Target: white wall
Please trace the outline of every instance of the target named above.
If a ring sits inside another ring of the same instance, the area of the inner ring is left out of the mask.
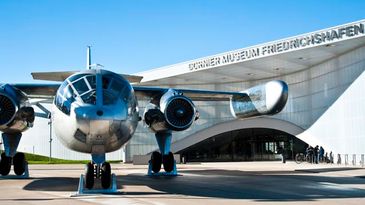
[[[335,154],[350,154],[348,155],[356,154],[358,155],[365,154],[365,94],[363,93],[365,90],[365,71],[356,80],[341,96],[308,130],[297,136],[299,138],[312,145],[321,145],[328,151],[332,150]]]
[[[361,47],[304,70],[275,78],[255,81],[212,85],[196,85],[186,86],[187,88],[196,89],[235,91],[244,90],[255,85],[261,84],[271,80],[278,79],[286,81],[289,87],[289,96],[287,104],[282,112],[272,117],[279,119],[295,124],[305,130],[309,128],[330,108],[365,69],[365,47]],[[174,133],[173,142],[183,140],[187,137],[193,135],[201,130],[214,126],[225,121],[234,119],[229,112],[229,102],[194,102],[201,115],[200,119],[189,129],[183,132]],[[157,146],[154,135],[140,124],[136,133],[127,147],[127,160],[132,160],[133,154],[146,154],[158,148]],[[341,143],[347,143],[346,147],[351,147],[353,143],[359,143],[356,141],[346,141],[342,140]],[[359,127],[363,127],[360,121],[352,125]],[[306,137],[301,137],[302,140],[310,143]],[[361,141],[361,146],[365,148],[365,142]],[[358,96],[355,95],[351,97],[359,100]],[[313,143],[315,144],[324,145],[325,141],[322,143]],[[345,118],[338,121],[344,123]],[[330,129],[330,127],[324,127],[321,129]],[[319,135],[315,138],[320,138],[323,136]],[[147,102],[142,102],[142,107]],[[345,137],[341,135],[337,138]],[[346,149],[348,153],[351,150]],[[174,87],[174,85],[169,86]]]

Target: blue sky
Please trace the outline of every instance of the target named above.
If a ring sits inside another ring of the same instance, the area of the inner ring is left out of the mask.
[[[143,0],[98,0],[0,0],[0,83],[8,83],[33,82],[30,75],[31,71],[55,71],[84,69],[86,60],[86,45],[93,45],[93,63],[103,64],[105,68],[120,73],[134,73],[244,47],[292,36],[358,20],[364,19],[365,1],[313,0],[299,1],[291,0],[283,0],[271,1],[267,0],[255,1],[233,0],[185,0],[181,1]]]

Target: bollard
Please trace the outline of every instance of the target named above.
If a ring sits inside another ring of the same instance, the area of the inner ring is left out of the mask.
[[[339,153],[337,156],[337,165],[340,165],[342,163],[341,160],[341,155]]]
[[[355,166],[356,166],[356,154],[353,154],[352,157],[352,165]]]

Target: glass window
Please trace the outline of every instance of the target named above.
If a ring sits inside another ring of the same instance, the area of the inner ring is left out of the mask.
[[[70,85],[68,85],[64,88],[63,92],[63,96],[67,99],[70,99],[75,96],[73,96],[74,94],[74,92]]]
[[[86,78],[88,82],[92,89],[96,89],[96,76],[94,75],[89,75],[91,76],[87,76]]]
[[[95,105],[96,103],[96,92],[95,90],[91,90],[91,91],[81,96],[81,97],[84,102],[84,103],[93,104]]]
[[[103,104],[105,105],[109,105],[115,103],[117,100],[117,96],[115,95],[113,95],[113,93],[107,90],[104,90],[103,93]]]
[[[65,87],[69,84],[67,82],[63,82],[59,88],[58,89],[58,93],[62,96],[63,96]]]
[[[79,95],[81,95],[89,90],[89,89],[84,79],[85,78],[81,78],[81,79],[75,82],[73,82],[73,85],[74,87],[77,91]]]
[[[71,82],[75,81],[88,74],[82,73],[78,74],[75,74],[69,77],[68,80]]]
[[[112,80],[108,77],[104,76],[102,78],[102,83],[103,87],[102,85],[103,89],[108,89],[109,85],[111,81]]]
[[[110,88],[114,93],[119,93],[121,92],[123,88],[122,83],[118,82],[117,80],[113,80],[112,84]]]

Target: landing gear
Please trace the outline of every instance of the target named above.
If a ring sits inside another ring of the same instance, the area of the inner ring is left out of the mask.
[[[106,162],[105,162],[100,166],[101,165],[96,165],[90,162],[86,165],[85,172],[84,180],[85,182],[85,187],[89,189],[92,189],[94,185],[94,182],[95,178],[100,178],[102,187],[105,189],[111,188],[110,187],[111,183],[111,168],[110,163]]]
[[[3,154],[2,152],[1,156],[0,167],[0,174],[4,176],[8,175],[10,171],[11,167],[12,158],[11,157],[7,157],[4,152]]]
[[[109,188],[111,184],[111,168],[110,163],[106,162],[105,161],[102,165],[101,170],[101,177],[100,175],[102,187],[105,189]]]
[[[169,154],[165,155],[162,156],[159,152],[155,151],[156,152],[153,152],[151,156],[151,160],[149,162],[148,175],[151,176],[161,175],[172,176],[177,176],[176,162],[172,153],[173,152],[169,152]],[[161,166],[162,163],[164,168],[165,172],[160,172]]]
[[[17,152],[13,158],[13,166],[15,174],[19,176],[24,174],[25,170],[26,170],[26,166],[27,162],[26,162],[24,153],[18,152],[18,154]]]
[[[156,151],[152,153],[150,162],[152,167],[152,171],[155,173],[158,173],[160,170],[161,169],[162,157],[161,153],[160,153]]]
[[[15,133],[11,134],[7,133],[2,133],[1,135],[3,140],[4,150],[4,151],[1,155],[0,166],[0,170],[1,178],[15,179],[22,178],[29,178],[29,173],[27,161],[26,162],[24,153],[18,152],[16,151],[22,135],[22,133]],[[9,175],[11,168],[12,163],[14,166],[14,173],[17,175]]]
[[[159,132],[155,133],[155,135],[159,148],[160,152],[156,151],[152,153],[151,158],[149,162],[149,166],[147,175],[149,176],[164,175],[173,176],[177,176],[176,162],[174,159],[173,153],[170,150],[171,141],[172,135],[171,131],[166,131],[164,132]],[[161,168],[161,164],[163,164],[163,167],[165,171],[160,173]]]
[[[94,166],[90,161],[87,165],[86,163],[85,172],[85,187],[89,189],[92,189],[94,185]]]
[[[1,154],[0,169],[0,173],[2,176],[2,178],[14,179],[23,178],[29,178],[29,173],[27,161],[26,162],[24,153],[17,152],[14,156],[15,157],[9,157],[4,153]],[[13,164],[14,172],[17,176],[11,175],[13,176],[9,175],[11,168],[12,162]]]
[[[100,162],[97,165],[94,160],[86,165],[85,171],[85,175],[81,175],[80,178],[79,184],[78,191],[75,196],[89,194],[111,194],[116,193],[118,192],[117,187],[116,175],[111,173],[111,168],[110,163],[104,161],[105,159],[105,158],[96,162]],[[95,179],[100,179],[100,182],[101,188],[94,188],[94,185]]]
[[[174,167],[174,163],[175,163],[174,157],[172,153],[173,152],[169,152],[169,154],[168,155],[164,155],[162,158],[163,165],[164,169],[166,172],[170,172],[173,171]]]

